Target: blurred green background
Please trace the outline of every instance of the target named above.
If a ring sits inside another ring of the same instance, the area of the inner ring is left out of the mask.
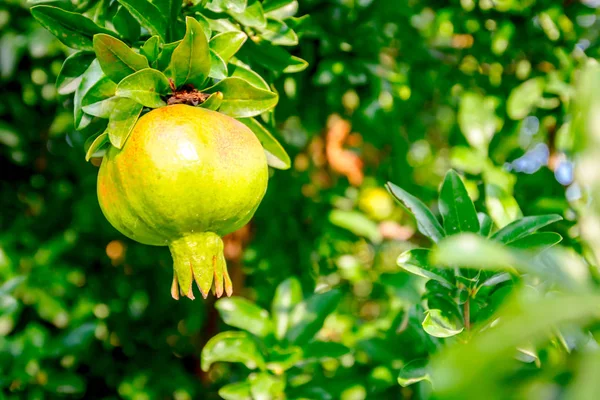
[[[423,283],[396,266],[396,256],[408,249],[430,245],[409,213],[383,189],[389,180],[437,209],[437,191],[449,167],[461,172],[471,200],[500,227],[524,215],[556,213],[565,219],[552,227],[563,236],[563,252],[590,270],[588,284],[594,287],[598,274],[576,221],[587,189],[574,181],[574,163],[582,143],[569,127],[576,92],[574,83],[581,67],[599,55],[599,2],[592,0],[451,0],[306,0],[281,2],[311,17],[292,53],[310,62],[305,72],[283,76],[275,83],[281,98],[275,114],[281,141],[294,163],[289,171],[272,171],[267,194],[250,226],[226,238],[226,252],[236,294],[269,311],[278,285],[285,281],[306,296],[325,288],[336,287],[336,299],[319,308],[313,332],[321,341],[343,345],[307,350],[291,362],[284,346],[268,377],[254,373],[251,364],[215,363],[207,372],[201,369],[201,350],[219,332],[231,330],[213,300],[173,301],[168,293],[173,270],[168,249],[140,245],[121,236],[103,217],[95,195],[98,162],[85,163],[83,147],[86,138],[73,128],[70,98],[58,95],[54,83],[68,50],[30,16],[30,2],[3,0],[0,11],[0,398],[217,399],[220,387],[237,382],[225,398],[404,399],[436,397],[422,372],[410,370],[420,383],[399,386],[397,378],[406,366],[444,351],[455,342],[428,335],[423,328]],[[588,375],[576,374],[580,353],[597,348],[597,323],[590,330],[576,326],[537,345],[521,343],[519,367],[496,364],[488,398],[579,399],[600,396],[594,377],[600,372],[599,357],[582,358]],[[455,357],[455,370],[475,371],[468,358]],[[464,391],[463,398],[482,398]],[[513,347],[501,353],[512,357]]]

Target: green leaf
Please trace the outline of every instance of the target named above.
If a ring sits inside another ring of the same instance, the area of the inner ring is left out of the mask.
[[[485,188],[486,200],[485,198],[486,207],[490,215],[497,226],[502,227],[523,216],[514,196],[501,187],[495,184],[486,183]]]
[[[397,260],[397,265],[402,268],[411,273],[428,279],[436,280],[446,287],[450,289],[454,288],[454,286],[444,275],[445,272],[431,266],[428,259],[430,251],[429,249],[412,249],[407,251],[406,251],[399,256]]]
[[[142,105],[130,99],[121,98],[115,106],[109,118],[108,131],[109,138],[112,145],[120,149],[122,148],[134,127],[138,119],[143,108]]]
[[[445,230],[448,235],[455,234],[461,232],[478,232],[480,228],[479,222],[475,208],[459,175],[455,171],[451,170],[446,175],[440,192],[439,205],[440,211],[443,217]]]
[[[265,369],[265,360],[256,343],[246,332],[240,331],[230,331],[219,333],[210,339],[203,349],[201,355],[201,366],[203,371],[207,371],[212,364],[218,361],[243,363],[248,369]]]
[[[232,22],[226,18],[216,19],[208,19],[208,23],[211,31],[217,32],[240,31],[240,27]]]
[[[234,118],[245,118],[254,116],[262,113],[274,107],[278,101],[278,95],[272,92],[260,89],[239,78],[232,78],[231,77],[222,80],[215,85],[202,91],[212,93],[218,91],[223,93],[224,98],[219,111]]]
[[[390,182],[389,181],[386,185],[387,190],[413,214],[417,222],[417,227],[420,232],[434,242],[440,241],[445,235],[444,230],[428,207],[418,199],[399,187]]]
[[[445,338],[454,336],[462,332],[464,328],[459,326],[449,318],[448,318],[442,314],[441,310],[435,309],[426,310],[426,316],[422,323],[423,328],[429,335],[440,338]]]
[[[169,81],[163,73],[154,69],[146,68],[130,75],[123,79],[117,87],[116,92],[117,96],[131,99],[146,107],[155,108],[164,106],[167,104],[160,98],[170,92]]]
[[[370,372],[367,378],[368,392],[371,393],[380,393],[394,386],[397,382],[395,378],[394,373],[390,367],[383,365],[376,365]]]
[[[335,209],[329,213],[329,221],[333,224],[339,227],[347,230],[358,236],[367,238],[374,243],[380,243],[382,240],[382,236],[377,223],[373,221],[361,212]]]
[[[286,335],[287,339],[294,344],[301,346],[309,342],[322,327],[326,317],[334,311],[341,298],[341,292],[337,290],[332,290],[327,292],[319,294],[314,294],[307,299],[297,304],[292,312],[291,316],[290,327]]]
[[[308,67],[308,62],[290,54],[285,50],[266,41],[258,41],[250,40],[241,50],[243,54],[259,63],[267,69],[277,73],[293,73],[302,71]]]
[[[493,223],[491,219],[487,214],[478,211],[477,215],[479,220],[480,226],[479,234],[482,236],[487,237],[489,236],[493,226]]]
[[[459,265],[465,268],[472,268],[496,271],[500,269],[510,269],[510,267],[520,268],[524,266],[528,269],[527,260],[518,257],[518,255],[506,247],[497,242],[487,239],[481,237],[471,233],[465,233],[446,238],[438,244],[430,253],[430,262],[435,265],[452,268]]]
[[[260,2],[256,0],[250,0],[247,6],[243,12],[237,12],[232,9],[229,10],[230,15],[236,20],[245,26],[255,28],[261,28],[266,26],[266,21],[264,13],[262,6]]]
[[[294,31],[287,26],[284,22],[270,18],[267,20],[267,24],[265,28],[261,29],[260,34],[261,37],[271,42],[272,44],[282,46],[294,46],[298,44],[298,37]]]
[[[545,83],[543,77],[536,77],[524,82],[512,90],[506,102],[507,113],[510,118],[514,120],[519,120],[524,118],[529,114],[542,98]]]
[[[509,245],[511,247],[529,251],[540,252],[557,244],[562,241],[562,237],[560,234],[552,232],[540,232],[538,233],[534,233],[516,240],[510,242]]]
[[[118,97],[114,96],[100,100],[94,103],[88,104],[83,106],[82,109],[86,114],[97,117],[102,118],[109,118],[112,111],[117,104],[119,99]],[[113,84],[115,83],[111,81]]]
[[[216,302],[215,306],[224,322],[229,325],[249,332],[260,337],[266,337],[272,330],[272,326],[268,312],[246,299],[239,297],[232,297],[230,298],[224,298],[220,299]]]
[[[555,293],[551,296],[533,296],[530,290],[523,290],[514,295],[494,316],[495,323],[493,329],[485,329],[464,344],[458,343],[447,347],[430,361],[431,371],[435,386],[436,397],[448,399],[472,399],[487,398],[490,392],[490,387],[496,387],[507,375],[507,367],[513,370],[513,364],[509,364],[517,347],[530,342],[534,345],[539,342],[548,340],[548,332],[557,326],[564,326],[574,323],[584,323],[600,317],[600,297],[595,294],[586,293],[568,294]]]
[[[80,50],[93,50],[92,38],[95,34],[104,33],[112,35],[113,33],[95,24],[93,21],[79,13],[69,12],[56,7],[43,5],[38,5],[31,8],[31,12],[38,22],[59,39],[64,44],[69,47]]]
[[[98,81],[104,77],[104,75],[98,62],[98,60],[94,60],[86,70],[82,76],[80,84],[75,92],[74,101],[74,125],[76,129],[80,129],[86,126],[90,122],[89,118],[84,118],[84,113],[82,109],[82,103],[83,99],[87,93]]]
[[[268,129],[254,118],[242,118],[238,120],[248,127],[258,138],[265,151],[268,165],[274,168],[285,170],[290,168],[291,162],[289,156],[285,150]]]
[[[281,398],[285,388],[285,380],[281,377],[277,377],[265,372],[251,375],[249,379],[251,383],[251,393],[253,399],[261,399],[265,400]]]
[[[594,400],[599,392],[600,394],[600,382],[597,378],[600,374],[600,352],[597,348],[592,350],[589,350],[582,354],[578,362],[577,371],[575,378],[571,380],[566,392],[565,400]]]
[[[160,38],[156,35],[151,37],[144,43],[140,49],[141,54],[145,56],[148,60],[151,65],[157,60],[160,53]]]
[[[212,50],[210,50],[211,67],[210,68],[209,77],[214,79],[221,80],[226,78],[228,74],[227,70],[227,66],[225,62],[217,53]]]
[[[109,137],[107,132],[104,132],[99,135],[92,141],[87,149],[85,159],[88,162],[92,157],[96,157],[100,155],[99,153],[104,147],[110,143]]]
[[[168,31],[166,36],[170,39],[176,36],[176,27],[178,23],[178,18],[180,14],[183,2],[178,0],[152,0],[152,3],[157,7],[161,14],[165,16],[166,22],[167,20]]]
[[[267,369],[277,374],[281,374],[282,371],[286,371],[292,368],[300,362],[303,356],[301,347],[291,346],[281,347],[277,345],[269,348],[269,361],[267,364]]]
[[[467,92],[461,96],[460,105],[458,115],[458,121],[463,134],[471,146],[487,154],[489,144],[496,131],[496,123],[495,106],[483,96],[477,93],[471,92]]]
[[[196,12],[195,17],[197,21],[198,21],[204,32],[208,42],[210,39],[212,35],[212,30],[209,21],[201,14]]]
[[[147,59],[143,56],[136,53],[123,42],[111,36],[102,34],[94,36],[94,50],[98,60],[105,74],[116,83],[119,83],[122,79],[135,72],[149,67]]]
[[[218,392],[219,396],[226,400],[252,400],[251,389],[251,384],[247,380],[242,382],[231,383],[222,387]]]
[[[549,215],[533,216],[525,217],[512,222],[492,235],[492,239],[505,243],[509,243],[529,235],[546,226],[555,222],[562,220],[561,216],[554,214]]]
[[[249,68],[243,65],[239,61],[233,65],[231,64],[229,65],[230,77],[236,77],[242,79],[246,81],[257,88],[266,90],[270,90],[269,86],[266,82],[260,75],[253,71]]]
[[[229,0],[226,2],[226,6],[233,11],[239,13],[243,13],[245,10],[247,6],[248,0]]]
[[[7,295],[11,294],[14,290],[27,280],[27,277],[23,275],[18,275],[4,282],[0,287],[0,295]]]
[[[311,362],[320,361],[327,359],[337,359],[351,352],[349,348],[340,343],[332,342],[313,341],[303,346],[303,361]]]
[[[78,51],[69,56],[64,62],[60,71],[57,77],[56,85],[57,91],[60,95],[66,95],[75,92],[81,81],[83,74],[89,66],[95,57],[94,53],[85,51]]]
[[[173,52],[169,66],[169,70],[174,81],[176,87],[180,87],[185,84],[192,84],[197,88],[201,88],[209,74],[211,67],[211,58],[208,43],[201,26],[196,20],[190,17],[186,17],[186,33],[183,39]]]
[[[200,107],[215,111],[218,110],[222,102],[223,98],[223,94],[220,92],[216,92],[212,94],[211,94],[204,102],[199,105]]]
[[[112,22],[115,28],[120,35],[131,43],[133,43],[139,39],[141,31],[139,23],[124,6],[120,6],[112,20]]]
[[[275,337],[279,340],[282,340],[285,336],[290,324],[291,314],[292,310],[298,303],[302,301],[302,289],[299,280],[295,277],[290,277],[278,285],[273,298],[271,312],[273,321]]]
[[[0,316],[5,316],[13,313],[18,310],[19,306],[19,302],[12,296],[3,294],[0,294]]]
[[[167,25],[167,17],[171,17],[165,15],[152,3],[146,0],[117,0],[121,5],[125,7],[140,24],[141,26],[146,28],[151,35],[158,35],[164,42]]]
[[[176,42],[170,43],[163,45],[156,62],[156,66],[158,70],[163,71],[167,69],[169,65],[174,51],[181,42],[181,40]]]
[[[108,118],[113,107],[114,109],[116,98],[114,97],[117,85],[107,77],[103,76],[100,80],[93,85],[87,92],[83,98],[81,103],[83,111],[87,114],[102,118]]]
[[[263,2],[263,7],[265,12],[267,16],[278,19],[287,19],[291,17],[297,13],[299,5],[297,0],[271,0]]]
[[[403,366],[399,373],[398,378],[398,382],[402,387],[406,387],[419,382],[423,381],[427,381],[431,383],[431,379],[429,370],[427,364],[428,361],[425,359],[418,359],[410,362]]]
[[[247,35],[243,32],[239,31],[231,31],[227,32],[224,32],[214,36],[209,43],[210,48],[214,51],[227,63],[240,49],[247,39]]]

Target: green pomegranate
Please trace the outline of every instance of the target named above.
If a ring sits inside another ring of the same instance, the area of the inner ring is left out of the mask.
[[[102,161],[98,177],[98,197],[102,211],[111,224],[129,238],[148,245],[169,246],[174,262],[174,275],[171,293],[176,300],[181,295],[194,299],[192,284],[194,280],[205,299],[212,287],[218,298],[225,292],[229,297],[232,293],[232,285],[226,268],[221,237],[245,225],[251,218],[265,194],[268,178],[268,168],[265,154],[259,141],[245,125],[221,113],[187,105],[172,105],[153,110],[140,118],[122,149],[111,147]]]

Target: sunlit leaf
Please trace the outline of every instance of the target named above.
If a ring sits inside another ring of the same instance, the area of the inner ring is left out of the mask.
[[[429,279],[433,279],[439,282],[443,285],[451,289],[455,286],[446,278],[444,271],[436,269],[429,264],[429,249],[412,249],[403,253],[398,257],[397,262],[398,266],[413,274]]]
[[[116,92],[117,96],[131,99],[140,104],[146,107],[153,108],[161,107],[166,105],[162,97],[170,92],[170,88],[168,80],[164,74],[159,71],[150,68],[146,68],[130,75],[123,79],[117,87]]]
[[[240,52],[255,60],[269,70],[280,73],[293,73],[302,71],[307,68],[308,64],[306,61],[292,55],[285,50],[266,41],[262,41],[258,42],[253,40],[249,40]]]
[[[214,111],[218,110],[222,102],[223,98],[223,94],[220,92],[215,92],[210,95],[204,102],[200,104],[200,107],[209,109]]]
[[[231,31],[229,32],[224,32],[214,36],[209,42],[210,48],[214,51],[227,63],[235,55],[245,42],[247,40],[247,36],[244,32],[238,31]]]
[[[266,372],[262,372],[260,373],[251,375],[249,379],[251,383],[251,393],[253,399],[268,399],[281,398],[285,388],[285,380],[281,377],[274,376]]]
[[[164,42],[167,23],[166,17],[171,17],[163,15],[159,9],[152,3],[147,0],[116,0],[128,10],[135,19],[139,22],[141,26],[145,27],[151,35],[158,35]]]
[[[93,50],[92,39],[95,34],[105,33],[111,35],[115,34],[97,25],[90,19],[78,13],[63,10],[57,7],[44,5],[38,5],[31,8],[31,13],[38,21],[43,26],[67,46],[80,50]]]
[[[493,234],[491,238],[504,243],[509,243],[529,235],[535,232],[541,228],[558,221],[562,220],[561,216],[554,214],[549,215],[533,216],[524,217],[512,222]]]
[[[89,66],[95,57],[94,53],[85,51],[78,51],[69,56],[64,62],[57,78],[56,84],[57,92],[62,95],[66,95],[75,92],[81,81],[83,74]]]
[[[196,20],[190,17],[186,17],[186,33],[183,39],[173,51],[168,68],[177,88],[185,84],[192,84],[197,88],[201,88],[209,74],[211,67],[211,60],[209,48],[207,40],[202,28]]]
[[[112,80],[105,76],[104,76],[87,91],[82,100],[82,110],[87,114],[98,117],[104,118],[108,118],[115,105],[116,98],[114,97],[117,86]]]
[[[329,217],[329,221],[333,224],[339,227],[347,230],[355,234],[355,235],[365,237],[374,243],[380,243],[382,240],[382,236],[377,223],[368,218],[367,216],[360,212],[356,211],[348,211],[335,209],[330,212]]]
[[[385,185],[389,192],[413,214],[417,222],[418,231],[435,242],[437,242],[445,236],[444,230],[428,207],[418,199],[399,187],[390,182]]]
[[[247,380],[242,382],[237,382],[228,384],[219,389],[218,393],[223,399],[228,400],[252,400],[252,395],[250,391],[252,385]]]
[[[537,232],[513,241],[509,243],[509,246],[520,249],[528,251],[540,252],[557,244],[562,241],[562,237],[560,234],[552,232]]]
[[[274,327],[275,337],[280,340],[284,338],[290,324],[290,316],[293,309],[302,299],[302,289],[300,283],[296,277],[290,277],[278,285],[273,298],[271,311]]]
[[[232,78],[230,77],[222,80],[215,85],[204,90],[209,93],[218,91],[223,93],[223,101],[219,111],[234,118],[246,118],[258,115],[272,108],[277,104],[278,98],[277,94],[269,91],[260,89],[239,78]]]
[[[202,370],[207,371],[212,364],[219,361],[243,363],[248,369],[265,369],[265,363],[264,357],[258,348],[256,342],[250,337],[248,333],[241,331],[230,331],[226,332],[222,332],[212,337],[204,347],[201,354],[201,364]]]
[[[314,294],[305,300],[297,304],[294,308],[291,315],[290,326],[286,334],[286,338],[291,342],[297,345],[302,345],[308,343],[321,328],[322,328],[325,318],[335,310],[341,298],[341,292],[337,290],[331,290],[327,292],[319,294]]]
[[[116,83],[119,83],[122,79],[135,72],[149,67],[147,59],[143,56],[136,53],[123,42],[109,35],[99,34],[94,37],[94,50],[104,73]]]
[[[150,64],[154,64],[154,63],[158,58],[160,51],[160,38],[156,35],[151,37],[144,43],[140,49],[140,53],[145,56],[148,60]]]
[[[468,194],[464,184],[459,175],[455,171],[451,170],[446,174],[440,193],[439,206],[444,222],[444,228],[447,234],[450,235],[462,232],[478,232],[480,228],[479,221],[474,205]]]
[[[237,12],[233,9],[230,9],[229,12],[233,17],[235,19],[243,25],[248,27],[259,28],[266,26],[266,21],[261,3],[257,0],[248,0],[247,6],[243,12]]]
[[[225,62],[217,53],[210,49],[210,54],[211,66],[209,74],[209,77],[214,79],[221,80],[226,78],[228,74],[227,70],[227,66]]]
[[[82,108],[82,103],[83,99],[89,90],[100,80],[105,76],[97,60],[94,60],[86,70],[82,76],[80,84],[75,92],[74,101],[74,125],[78,130],[90,123],[87,117],[87,123],[85,122],[84,115]]]
[[[235,65],[230,64],[229,67],[230,77],[236,77],[242,79],[246,81],[252,85],[260,89],[266,90],[270,90],[269,86],[263,78],[258,74],[249,68],[245,66],[240,63],[233,64]]]
[[[224,298],[220,299],[216,302],[215,306],[224,322],[231,326],[245,330],[259,337],[264,337],[272,331],[272,326],[268,312],[246,299],[239,297],[232,297],[230,298]]]
[[[291,165],[291,161],[286,151],[265,126],[253,118],[242,118],[238,120],[249,127],[259,140],[265,151],[268,163],[271,167],[284,170],[289,169]]]
[[[544,88],[544,79],[540,77],[536,77],[524,82],[512,90],[507,100],[507,114],[512,119],[517,120],[525,118],[541,100]]]
[[[458,325],[449,318],[442,314],[441,310],[435,309],[429,309],[426,313],[425,318],[422,323],[423,329],[429,334],[435,337],[442,338],[452,337],[462,332],[464,328]]]
[[[108,133],[111,144],[119,149],[122,148],[134,127],[144,106],[130,99],[121,98],[113,110],[110,115],[108,127]]]
[[[477,215],[479,220],[480,226],[479,234],[485,237],[489,236],[493,227],[493,223],[491,219],[487,214],[479,212]]]
[[[444,398],[483,398],[501,381],[508,368],[513,368],[514,364],[510,363],[516,347],[530,341],[546,340],[548,330],[555,326],[571,322],[584,321],[600,317],[600,298],[596,295],[583,293],[577,294],[556,294],[552,296],[534,296],[521,291],[505,304],[495,317],[498,322],[493,327],[482,332],[467,343],[455,345],[447,348],[431,361],[431,376],[435,385],[436,394]]]
[[[103,132],[92,141],[87,149],[85,158],[87,162],[93,157],[97,156],[100,150],[101,150],[110,143],[109,137],[107,132]]]
[[[462,132],[471,146],[487,154],[489,144],[496,131],[496,123],[494,106],[484,97],[478,93],[468,92],[462,95],[458,115],[458,120]]]
[[[430,373],[427,364],[427,360],[423,359],[418,359],[410,362],[403,366],[399,373],[398,378],[398,382],[401,386],[406,387],[419,382],[423,381],[427,381],[431,382]]]
[[[296,33],[291,29],[284,22],[274,19],[268,18],[266,27],[262,29],[260,35],[265,39],[269,41],[273,44],[281,46],[294,46],[298,44],[298,37]]]

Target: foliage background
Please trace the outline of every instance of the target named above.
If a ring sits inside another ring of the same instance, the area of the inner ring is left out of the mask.
[[[572,180],[578,140],[568,127],[577,72],[588,58],[598,57],[597,1],[465,0],[451,2],[307,0],[299,2],[299,14],[312,16],[293,52],[309,62],[308,70],[277,80],[280,101],[275,114],[282,143],[292,158],[293,168],[272,173],[267,194],[250,227],[228,238],[229,263],[236,293],[269,310],[277,286],[287,278],[297,276],[307,297],[316,288],[338,287],[341,300],[318,334],[319,339],[345,344],[347,354],[298,363],[284,375],[289,398],[428,398],[431,394],[428,381],[402,388],[395,379],[408,362],[440,352],[448,344],[423,332],[419,282],[396,266],[396,257],[404,250],[429,244],[417,231],[413,218],[380,189],[390,180],[436,208],[437,190],[450,166],[464,174],[464,182],[478,210],[487,210],[498,227],[519,216],[558,212],[565,220],[552,228],[563,235],[566,252],[582,262],[586,249],[575,221],[584,189]],[[173,301],[168,294],[172,263],[167,249],[143,246],[123,238],[102,216],[94,193],[97,167],[82,159],[84,139],[74,128],[67,100],[57,95],[54,83],[68,50],[30,16],[28,3],[9,0],[0,4],[0,175],[0,283],[4,283],[0,305],[0,387],[8,398],[218,398],[217,391],[228,383],[244,381],[251,371],[240,364],[217,363],[206,373],[200,367],[201,348],[218,332],[230,330],[214,308],[214,301]],[[519,376],[525,382],[513,398],[553,398],[562,394],[575,374],[571,355],[556,355],[552,343],[536,349]],[[410,314],[408,330],[399,331],[403,313]],[[592,286],[598,271],[592,265],[589,279]],[[580,348],[568,345],[576,361]]]

